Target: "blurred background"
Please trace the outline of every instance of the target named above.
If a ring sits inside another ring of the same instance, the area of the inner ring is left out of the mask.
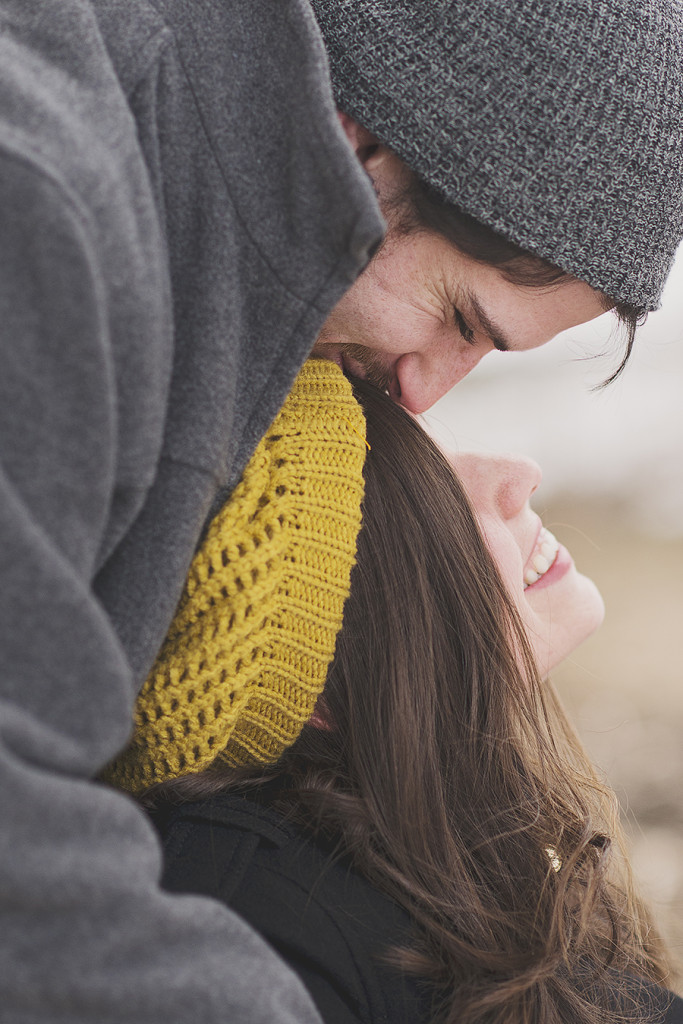
[[[447,446],[461,450],[509,451],[532,456],[541,465],[545,477],[532,503],[547,525],[569,549],[580,571],[595,579],[606,601],[606,623],[552,677],[587,748],[620,798],[635,872],[679,961],[683,963],[683,254],[679,256],[660,308],[639,330],[631,359],[621,378],[604,391],[592,391],[619,363],[624,344],[611,313],[559,336],[551,344],[530,353],[492,353],[423,419],[428,429]]]

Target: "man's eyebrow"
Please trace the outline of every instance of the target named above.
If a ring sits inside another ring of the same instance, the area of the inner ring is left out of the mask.
[[[501,327],[488,315],[474,294],[468,291],[466,294],[467,300],[477,319],[479,328],[487,334],[496,349],[500,351],[509,351],[513,348],[512,344]]]

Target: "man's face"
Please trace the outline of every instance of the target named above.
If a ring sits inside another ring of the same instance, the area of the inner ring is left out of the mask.
[[[383,247],[329,315],[313,350],[315,355],[331,358],[353,374],[370,379],[414,414],[427,410],[469,372],[485,354],[495,348],[516,352],[538,347],[563,330],[589,320],[606,311],[601,295],[584,283],[572,278],[547,288],[531,288],[509,283],[497,269],[474,262],[440,235],[428,230],[405,233],[391,225]]]

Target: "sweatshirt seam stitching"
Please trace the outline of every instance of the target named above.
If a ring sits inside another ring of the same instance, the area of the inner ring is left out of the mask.
[[[189,459],[175,456],[171,454],[166,454],[162,453],[159,457],[159,464],[166,463],[200,473],[205,476],[213,480],[217,487],[223,487],[222,478],[220,475],[220,469],[209,467],[198,462],[194,462]]]
[[[132,99],[155,63],[161,55],[174,41],[173,32],[167,24],[162,23],[160,27],[155,28],[149,35],[138,51],[139,59],[139,65],[134,80],[126,94],[128,100]]]
[[[24,151],[8,145],[4,139],[0,144],[0,161],[22,166],[33,176],[36,181],[42,181],[48,185],[56,197],[61,197],[65,206],[77,221],[87,236],[89,244],[89,257],[96,249],[91,228],[91,219],[86,208],[72,188],[57,174],[48,161],[40,160],[40,154],[32,150],[30,146]]]
[[[323,284],[316,291],[313,299],[306,298],[295,291],[284,281],[280,275],[255,239],[236,202],[221,160],[219,158],[215,145],[206,125],[203,109],[199,101],[174,33],[172,29],[167,26],[174,49],[187,86],[191,96],[204,137],[209,147],[213,159],[223,181],[236,217],[263,262],[284,290],[293,298],[306,305],[314,305],[314,301],[342,262],[348,258],[348,252],[343,252],[335,263],[333,270],[327,275]]]

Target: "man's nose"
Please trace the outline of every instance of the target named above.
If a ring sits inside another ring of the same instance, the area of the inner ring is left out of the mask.
[[[401,357],[395,365],[395,380],[390,390],[391,396],[413,414],[423,413],[429,409],[475,367],[485,353],[482,349],[468,346],[455,352],[440,351],[430,355],[422,353],[410,353]]]

